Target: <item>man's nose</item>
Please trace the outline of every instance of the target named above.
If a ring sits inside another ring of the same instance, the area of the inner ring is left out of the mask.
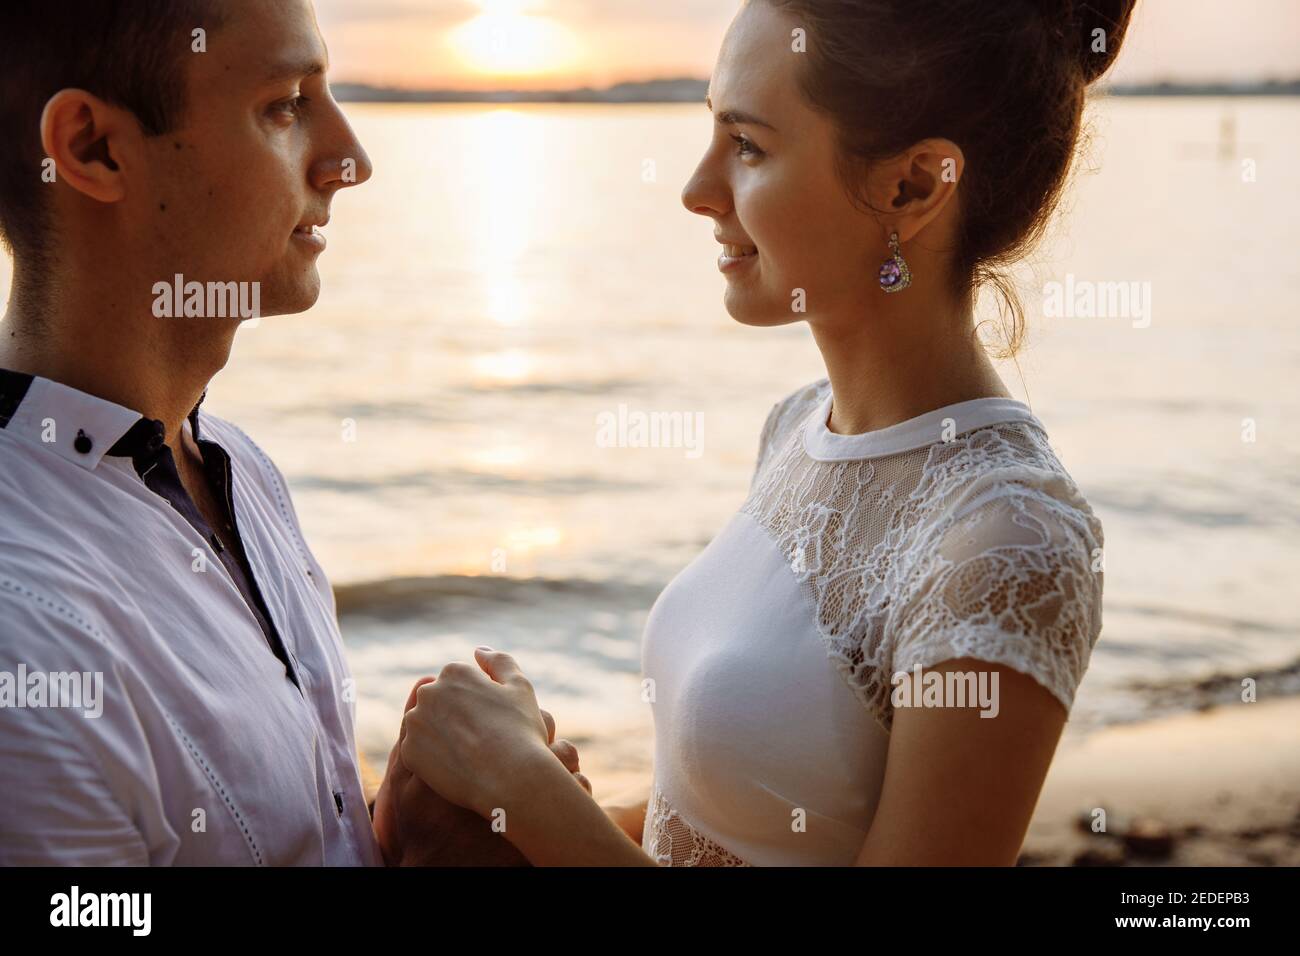
[[[368,155],[341,113],[338,116],[341,134],[338,144],[330,149],[312,168],[313,185],[319,189],[333,188],[337,189],[362,184],[369,180],[373,174],[373,166]]]
[[[358,145],[346,154],[323,159],[317,163],[313,170],[313,183],[318,189],[335,188],[345,188],[363,183],[369,180],[373,173],[373,166],[365,150]]]

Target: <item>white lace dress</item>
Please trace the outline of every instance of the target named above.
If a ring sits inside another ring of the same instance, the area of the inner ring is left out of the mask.
[[[856,860],[880,796],[892,714],[892,675],[962,657],[997,663],[1032,676],[1069,710],[1102,625],[1101,525],[1050,447],[1044,427],[1022,402],[992,397],[952,405],[878,431],[848,437],[829,432],[830,386],[825,379],[778,402],[767,419],[749,497],[716,539],[665,588],[648,617],[641,664],[655,721],[654,783],[643,833],[643,848],[662,863],[676,865],[850,865]]]

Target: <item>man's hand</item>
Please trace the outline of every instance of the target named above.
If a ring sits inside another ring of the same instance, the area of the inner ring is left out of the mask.
[[[450,803],[428,787],[403,765],[400,754],[406,721],[391,752],[385,777],[376,797],[373,819],[374,830],[386,863],[390,866],[528,866],[528,862],[503,835],[492,831],[490,823],[471,811]],[[554,740],[555,724],[551,715],[543,711],[550,749],[590,794],[591,785],[579,771],[577,749],[568,740]],[[415,707],[418,688],[435,679],[428,676],[418,681],[408,697],[404,713]]]

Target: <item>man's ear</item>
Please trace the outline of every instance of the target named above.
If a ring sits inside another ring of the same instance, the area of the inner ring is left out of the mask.
[[[138,155],[134,148],[141,136],[138,122],[129,111],[111,105],[92,94],[80,89],[64,89],[53,96],[45,105],[41,119],[41,138],[45,154],[54,160],[58,179],[84,195],[105,203],[119,202],[126,194],[125,168],[128,156]]]
[[[902,243],[911,240],[936,218],[955,197],[964,166],[964,155],[959,146],[947,139],[931,138],[918,142],[898,156],[877,164],[868,175],[868,197],[887,234],[896,230]]]

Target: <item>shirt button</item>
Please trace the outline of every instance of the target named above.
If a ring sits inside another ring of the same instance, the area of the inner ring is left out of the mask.
[[[77,436],[74,441],[74,447],[77,452],[81,454],[89,454],[93,448],[93,440],[85,434],[83,430],[79,430]]]

